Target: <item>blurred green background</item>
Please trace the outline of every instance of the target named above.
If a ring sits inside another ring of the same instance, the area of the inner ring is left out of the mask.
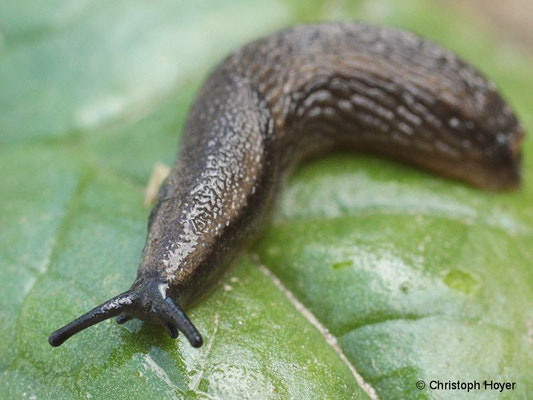
[[[189,312],[206,339],[202,349],[193,349],[181,338],[173,342],[162,329],[133,321],[121,327],[109,320],[80,334],[59,348],[51,348],[46,339],[54,329],[127,287],[133,281],[144,240],[149,209],[143,206],[144,190],[156,162],[173,163],[181,126],[201,80],[225,54],[252,39],[297,22],[358,19],[412,30],[454,51],[478,67],[499,86],[529,132],[533,126],[531,6],[527,1],[495,2],[472,1],[388,0],[294,0],[150,1],[24,0],[0,3],[0,391],[1,399],[181,398],[204,399],[328,398],[333,399],[527,398],[533,391],[533,246],[533,160],[533,144],[529,135],[524,144],[524,187],[516,193],[487,193],[376,157],[349,154],[332,155],[300,167],[286,188],[272,223],[258,244],[238,258],[212,294]],[[418,390],[415,385],[419,379],[516,381],[516,390],[502,393]],[[332,334],[325,337],[287,296],[288,291]]]

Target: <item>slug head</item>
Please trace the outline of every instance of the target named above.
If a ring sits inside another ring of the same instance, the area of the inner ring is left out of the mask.
[[[183,333],[193,347],[200,347],[203,342],[201,335],[183,311],[173,299],[167,295],[168,284],[162,281],[148,279],[144,281],[136,281],[131,289],[109,300],[71,322],[50,335],[49,343],[56,348],[73,335],[91,326],[110,318],[117,316],[117,323],[121,324],[133,318],[137,318],[148,323],[164,325],[172,338],[177,338],[179,330]]]

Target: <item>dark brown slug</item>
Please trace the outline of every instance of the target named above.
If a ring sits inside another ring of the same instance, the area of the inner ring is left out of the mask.
[[[192,346],[201,347],[202,337],[182,309],[198,299],[220,276],[229,259],[257,229],[268,212],[287,172],[302,158],[337,148],[347,148],[389,156],[483,188],[502,189],[518,187],[520,180],[520,142],[524,134],[514,114],[492,84],[471,66],[450,52],[407,32],[357,23],[330,23],[293,27],[252,42],[229,56],[213,71],[200,91],[186,123],[177,161],[160,192],[149,219],[147,240],[141,259],[137,277],[130,289],[97,307],[52,334],[49,339],[51,346],[58,346],[77,332],[113,316],[121,323],[133,318],[165,326],[173,339],[182,331]]]

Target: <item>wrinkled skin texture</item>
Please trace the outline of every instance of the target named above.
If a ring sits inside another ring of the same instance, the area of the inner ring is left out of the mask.
[[[119,324],[133,317],[166,326],[173,338],[180,329],[193,345],[201,345],[201,337],[180,308],[197,300],[220,275],[231,257],[262,225],[286,175],[301,158],[341,148],[382,154],[488,189],[515,188],[520,182],[520,141],[524,134],[515,116],[492,84],[469,65],[448,51],[407,32],[354,23],[339,23],[295,27],[252,42],[226,58],[211,74],[202,88],[188,117],[177,161],[160,193],[150,217],[148,235],[135,283],[125,294],[132,304],[114,308],[108,317],[122,313]],[[61,330],[55,345],[61,344],[82,323],[82,329],[94,323],[80,321],[82,317]]]

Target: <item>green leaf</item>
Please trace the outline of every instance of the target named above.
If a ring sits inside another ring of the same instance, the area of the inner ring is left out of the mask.
[[[368,155],[338,154],[302,166],[291,179],[277,207],[273,222],[255,247],[239,257],[213,292],[189,312],[207,342],[201,349],[193,349],[181,338],[172,341],[161,329],[133,321],[121,327],[109,320],[80,334],[57,349],[49,346],[46,338],[58,326],[130,286],[144,242],[149,209],[143,206],[144,189],[156,162],[173,163],[179,131],[196,90],[206,73],[224,54],[255,37],[298,21],[355,18],[411,29],[463,55],[495,81],[517,111],[528,131],[533,127],[531,70],[532,60],[475,24],[476,18],[427,1],[242,1],[49,1],[45,6],[26,1],[0,3],[0,283],[0,398],[304,398],[471,398],[526,398],[533,390],[533,249],[530,244],[533,237],[533,140],[524,141],[524,188],[514,193],[489,193]],[[441,391],[415,388],[417,380],[459,381],[516,381],[514,391]]]

